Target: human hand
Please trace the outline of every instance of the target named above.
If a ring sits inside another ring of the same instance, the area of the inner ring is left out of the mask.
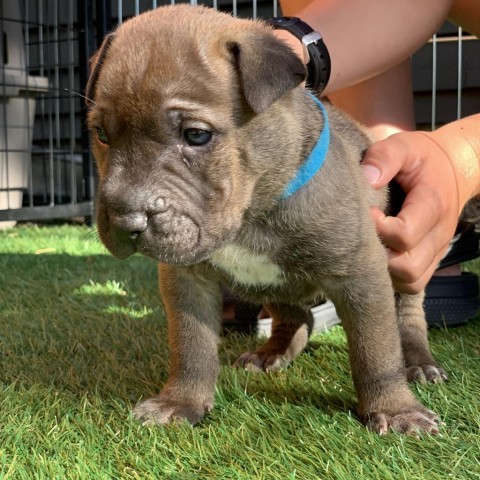
[[[372,212],[378,233],[389,250],[389,267],[396,290],[405,293],[417,293],[425,287],[447,249],[450,241],[454,234],[459,216],[466,200],[460,193],[456,172],[448,155],[431,133],[421,132],[403,132],[392,136],[371,146],[368,150],[362,163],[363,170],[370,184],[375,188],[380,188],[394,178],[407,194],[401,210],[396,217],[388,216],[375,207]]]

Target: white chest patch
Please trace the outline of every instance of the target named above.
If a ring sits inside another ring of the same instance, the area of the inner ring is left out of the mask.
[[[245,248],[233,245],[229,245],[214,252],[210,257],[211,263],[218,268],[220,268],[230,275],[239,283],[252,286],[281,285],[284,281],[284,277],[281,268],[270,260],[267,255],[253,253],[249,250]]]

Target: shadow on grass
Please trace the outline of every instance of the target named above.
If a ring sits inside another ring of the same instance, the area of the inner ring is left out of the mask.
[[[104,255],[78,256],[49,254],[41,255],[14,255],[0,255],[0,270],[2,274],[2,288],[0,292],[0,347],[2,351],[2,381],[19,381],[23,384],[44,383],[58,389],[64,388],[82,395],[91,388],[103,396],[131,390],[126,384],[132,384],[137,396],[143,389],[141,385],[151,373],[153,359],[160,360],[159,370],[166,365],[165,320],[157,292],[156,264],[142,257],[134,257],[122,262]],[[136,376],[130,371],[137,368],[140,374]]]
[[[79,398],[91,391],[103,398],[115,398],[131,403],[156,393],[167,378],[168,365],[167,332],[165,315],[157,292],[156,263],[138,255],[122,262],[106,255],[75,256],[52,254],[38,255],[2,254],[0,258],[0,271],[2,275],[2,287],[0,293],[0,327],[1,379],[4,385],[13,383],[24,388],[40,384]],[[351,394],[340,391],[333,394],[315,388],[292,367],[283,373],[292,380],[280,382],[270,375],[260,375],[254,382],[242,372],[228,372],[228,376],[239,382],[246,381],[245,387],[251,395],[266,397],[273,403],[311,404],[324,411],[352,409]],[[233,335],[224,341],[220,351],[222,365],[227,365],[245,351],[253,349],[263,341],[252,336]],[[333,344],[327,346],[335,355],[346,356],[346,348]],[[314,355],[319,343],[314,341],[304,355],[307,360]]]

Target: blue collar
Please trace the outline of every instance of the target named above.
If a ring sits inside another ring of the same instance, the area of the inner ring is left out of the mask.
[[[324,127],[316,144],[308,157],[298,170],[296,175],[287,185],[280,198],[284,199],[292,195],[298,190],[307,184],[314,176],[322,166],[326,158],[330,144],[330,129],[327,111],[323,105],[313,94],[309,94],[319,107],[322,113],[324,121]]]

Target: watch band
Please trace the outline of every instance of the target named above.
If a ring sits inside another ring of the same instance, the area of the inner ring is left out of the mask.
[[[275,29],[282,29],[289,32],[301,40],[305,53],[308,58],[307,69],[307,78],[306,85],[311,88],[320,93],[324,90],[329,80],[331,69],[331,65],[330,56],[321,35],[300,19],[296,17],[273,17],[266,22]]]

